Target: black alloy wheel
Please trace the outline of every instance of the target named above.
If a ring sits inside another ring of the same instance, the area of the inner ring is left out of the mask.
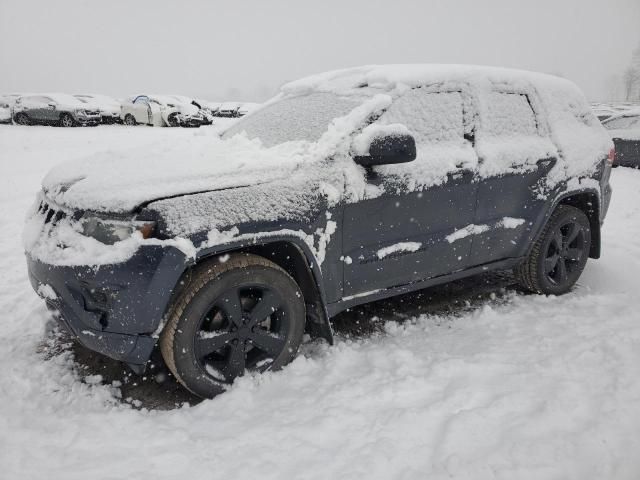
[[[60,125],[67,128],[75,126],[75,122],[71,115],[67,113],[65,113],[61,115],[60,120]]]
[[[591,226],[588,218],[583,211],[575,207],[567,205],[559,205],[549,219],[540,236],[535,242],[525,262],[515,269],[516,278],[525,289],[538,293],[559,295],[567,292],[574,286],[585,267],[591,249]]]
[[[28,125],[32,124],[28,116],[24,113],[17,113],[14,118],[15,122],[19,125]]]
[[[585,232],[582,225],[574,220],[568,220],[555,228],[547,248],[544,263],[544,270],[548,280],[557,285],[563,285],[576,270],[581,268],[580,264],[584,256],[588,256],[588,252],[585,252]]]
[[[124,124],[128,126],[133,126],[137,125],[137,121],[136,121],[134,116],[130,114],[127,114],[124,119]]]
[[[295,281],[280,267],[261,257],[243,254],[233,256],[224,263],[215,262],[203,265],[192,274],[190,282],[172,305],[160,343],[165,362],[178,380],[192,392],[203,397],[212,397],[220,393],[237,378],[248,372],[260,373],[268,370],[281,368],[293,359],[302,340],[305,316],[304,299]]]

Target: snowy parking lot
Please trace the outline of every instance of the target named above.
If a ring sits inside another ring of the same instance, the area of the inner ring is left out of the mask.
[[[272,478],[320,478],[605,479],[640,479],[640,306],[640,171],[618,168],[612,173],[613,199],[603,230],[603,258],[589,261],[576,289],[563,297],[528,296],[508,288],[475,302],[464,300],[461,308],[420,309],[431,297],[417,293],[403,297],[406,301],[360,309],[356,322],[374,322],[375,328],[338,329],[336,346],[307,342],[300,357],[282,371],[240,378],[227,393],[200,403],[159,410],[135,398],[127,400],[132,389],[77,363],[73,348],[66,348],[49,332],[49,313],[29,285],[20,236],[26,211],[33,202],[42,177],[54,164],[109,150],[115,145],[144,149],[144,145],[187,145],[194,136],[215,135],[216,128],[184,129],[127,128],[116,126],[78,129],[0,126],[0,255],[4,262],[0,279],[0,365],[0,477],[13,479]]]

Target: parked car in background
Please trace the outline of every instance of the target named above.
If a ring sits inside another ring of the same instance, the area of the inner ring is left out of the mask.
[[[54,94],[45,94],[27,95],[17,98],[14,104],[12,113],[14,122],[21,125],[41,124],[46,125],[57,125],[65,127],[82,126],[95,126],[101,122],[100,112],[97,108],[89,106],[71,95],[59,93]]]
[[[104,124],[122,123],[120,115],[121,109],[121,102],[109,96],[97,94],[77,94],[73,96],[91,108],[100,110],[101,122]]]
[[[247,102],[249,103],[244,103],[239,107],[238,112],[238,116],[241,117],[246,115],[257,109],[261,104],[257,103]]]
[[[0,123],[11,123],[12,119],[12,113],[11,113],[13,101],[9,98],[5,96],[0,96]]]
[[[24,237],[30,282],[64,326],[86,347],[127,363],[141,374],[158,341],[166,364],[178,380],[193,393],[208,398],[222,392],[239,376],[282,368],[295,357],[305,333],[333,341],[329,318],[354,306],[492,270],[513,269],[518,282],[528,291],[557,295],[570,291],[590,258],[600,258],[601,229],[609,204],[613,143],[575,85],[561,78],[505,69],[436,65],[365,66],[319,75],[285,85],[278,99],[235,123],[216,141],[146,151],[150,162],[139,158],[140,152],[81,160],[60,164],[43,180],[43,189],[28,218]]]
[[[614,165],[640,168],[640,107],[611,117],[601,123],[608,130],[614,142],[616,152]]]
[[[179,95],[169,95],[168,97],[175,99],[180,104],[191,105],[197,108],[203,116],[205,123],[202,125],[209,125],[213,123],[213,115],[211,109],[206,106],[206,104],[199,100],[190,97]]]
[[[129,99],[122,104],[121,115],[123,122],[127,125],[137,125],[139,124],[157,126],[184,127],[197,127],[211,123],[211,119],[198,107],[190,103],[185,103],[178,98],[170,95],[138,95]]]
[[[240,116],[239,111],[242,104],[235,102],[225,102],[220,104],[216,113],[216,116],[230,118],[236,118]]]

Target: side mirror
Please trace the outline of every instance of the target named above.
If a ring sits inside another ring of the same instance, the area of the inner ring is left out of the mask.
[[[48,103],[48,107],[49,105],[50,109],[55,110],[56,108],[56,104],[54,103]]]
[[[414,137],[406,132],[373,137],[369,144],[368,155],[358,155],[354,156],[354,161],[358,164],[366,167],[378,165],[405,163],[415,160],[416,156],[416,146]]]

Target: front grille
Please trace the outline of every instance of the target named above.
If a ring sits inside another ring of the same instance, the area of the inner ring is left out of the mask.
[[[54,225],[63,219],[67,218],[68,214],[64,211],[53,208],[47,203],[43,201],[39,204],[38,213],[44,216],[44,223]]]

